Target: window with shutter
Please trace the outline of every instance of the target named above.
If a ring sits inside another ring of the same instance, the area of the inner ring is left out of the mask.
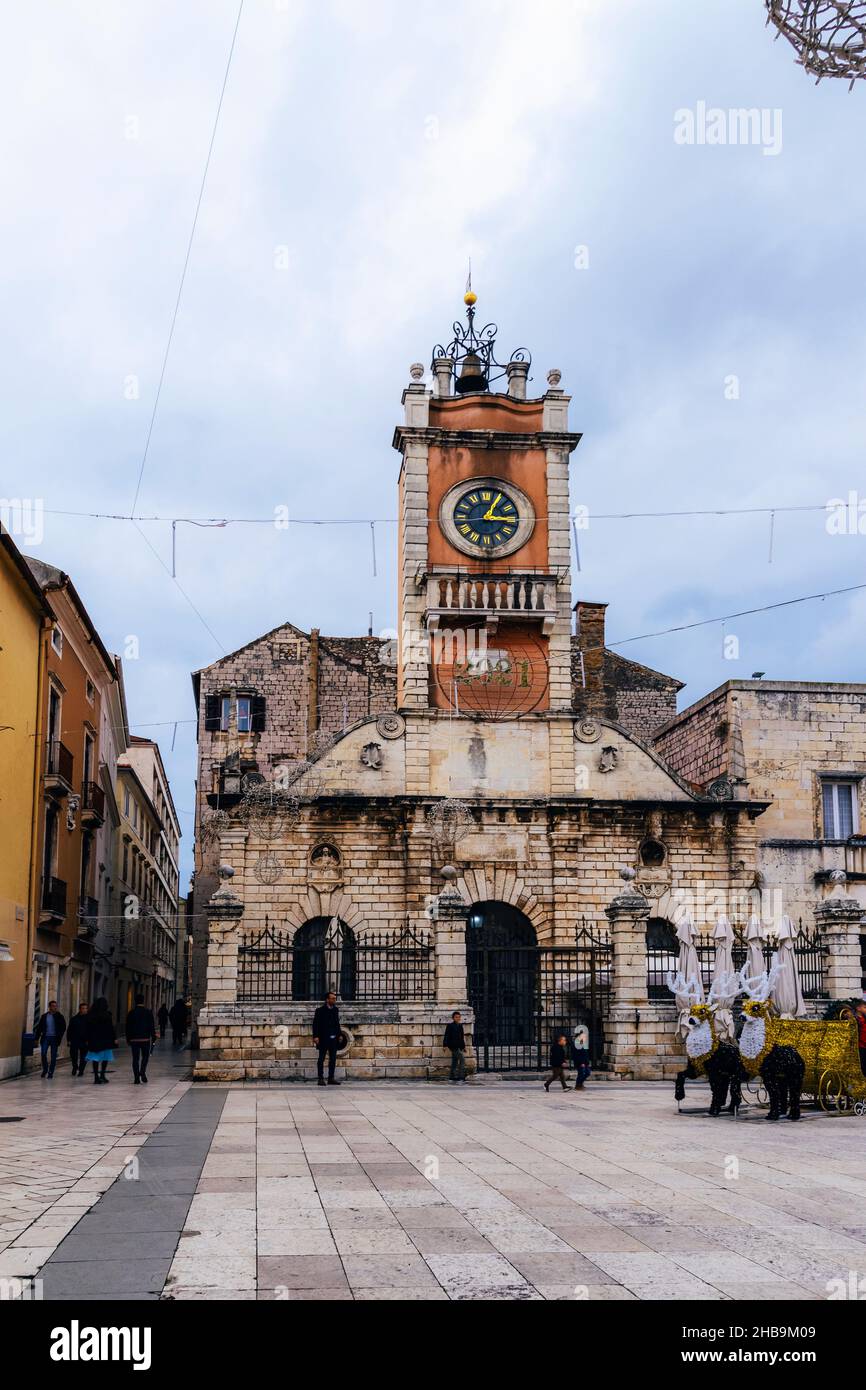
[[[220,727],[221,713],[221,702],[219,696],[211,695],[207,695],[205,701],[205,730],[212,732],[219,731]]]
[[[251,731],[256,732],[263,732],[265,728],[266,704],[265,697],[261,696],[253,696],[251,704],[252,709],[251,716]]]

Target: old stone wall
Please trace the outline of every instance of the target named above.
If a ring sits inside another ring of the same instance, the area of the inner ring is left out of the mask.
[[[687,781],[702,786],[727,772],[729,765],[729,741],[730,727],[725,718],[726,696],[724,690],[714,693],[683,712],[666,727],[657,730],[653,745],[670,767]]]
[[[369,714],[393,709],[396,697],[396,656],[378,638],[322,638],[316,631],[308,634],[286,623],[198,673],[198,777],[196,815],[197,827],[207,806],[216,804],[222,792],[222,769],[227,755],[239,754],[242,770],[256,770],[269,779],[280,765],[296,766],[317,746]],[[194,1015],[203,1004],[205,990],[206,922],[201,910],[217,888],[218,847],[214,842],[204,844],[197,838],[193,928],[192,999]],[[205,726],[207,696],[259,695],[265,699],[264,729],[241,735],[234,724],[226,731],[209,731]]]
[[[856,810],[855,831],[866,826],[866,685],[760,681],[732,681],[685,711],[656,737],[655,748],[676,772],[699,785],[708,785],[714,778],[735,771],[739,759],[750,799],[771,803],[758,821],[757,865],[762,878],[768,917],[784,912],[811,925],[813,909],[833,888],[829,875],[838,870],[848,874],[848,890],[866,906],[866,846],[855,838],[844,843],[827,834],[821,801],[824,778],[849,779],[853,785]]]
[[[257,1080],[313,1080],[316,1076],[317,1053],[311,1035],[314,1004],[290,1004],[282,1006],[245,1005],[208,1007],[199,1020],[200,1049],[195,1064],[195,1079],[210,1081]],[[337,1079],[427,1079],[447,1077],[451,1058],[442,1045],[445,1028],[451,1017],[451,1008],[437,1005],[395,1004],[375,1007],[345,1003],[340,1005],[341,1025],[352,1034],[352,1044],[338,1059]],[[471,1034],[472,1013],[463,1009],[467,1034]],[[474,1057],[470,1048],[466,1056],[467,1072],[474,1071]]]

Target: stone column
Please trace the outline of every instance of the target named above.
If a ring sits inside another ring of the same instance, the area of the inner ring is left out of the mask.
[[[433,901],[431,914],[435,927],[436,1004],[429,1012],[429,1024],[431,1028],[429,1076],[446,1076],[450,1059],[441,1044],[444,1029],[454,1011],[460,1010],[467,1040],[467,1048],[465,1057],[467,1073],[474,1074],[476,1067],[474,1043],[474,1015],[468,1004],[466,957],[466,927],[469,910],[457,887],[458,870],[448,863],[441,871],[446,887]]]
[[[438,1005],[450,1005],[452,1010],[458,1008],[464,1011],[467,999],[466,950],[466,927],[470,906],[465,902],[456,886],[457,870],[451,865],[446,865],[441,872],[447,884],[433,904],[432,915],[435,923],[436,983],[436,999]]]
[[[826,940],[829,949],[828,966],[825,983],[831,999],[845,999],[862,993],[860,957],[860,936],[866,929],[866,915],[861,904],[855,898],[844,896],[846,880],[843,870],[835,870],[832,879],[836,886],[836,894],[815,905],[814,912],[817,927]]]
[[[208,927],[208,949],[205,1011],[217,1006],[233,1005],[237,1002],[239,925],[245,907],[239,896],[232,891],[230,882],[234,872],[229,865],[221,864],[219,870],[222,886],[212,897],[207,905]]]
[[[527,361],[512,361],[506,364],[506,373],[508,384],[508,395],[514,399],[526,401],[528,372],[531,364]]]
[[[434,358],[432,366],[433,373],[436,384],[436,397],[441,398],[452,396],[452,375],[454,364],[453,359],[444,356]]]
[[[612,1003],[606,1029],[610,1062],[615,1072],[623,1076],[659,1076],[655,1051],[657,1026],[649,1028],[651,1012],[647,992],[646,921],[651,911],[648,900],[633,887],[635,871],[629,868],[619,870],[624,886],[605,910],[611,925],[613,962]],[[640,1057],[646,1046],[646,1067]],[[659,1022],[653,1017],[653,1026]],[[650,1066],[650,1057],[656,1065]]]

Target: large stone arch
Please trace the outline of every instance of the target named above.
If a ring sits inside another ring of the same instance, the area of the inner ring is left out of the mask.
[[[519,909],[529,919],[540,938],[546,915],[544,907],[536,895],[531,892],[520,875],[519,869],[489,863],[464,870],[457,883],[466,903],[501,901]]]
[[[364,929],[367,924],[364,915],[344,888],[339,886],[332,889],[319,889],[310,885],[303,896],[286,911],[285,920],[288,926],[295,930],[309,920],[321,917],[337,917],[356,934]]]

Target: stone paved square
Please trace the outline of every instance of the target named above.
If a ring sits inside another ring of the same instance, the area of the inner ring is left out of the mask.
[[[149,1092],[142,1095],[118,1065],[110,1091],[93,1096],[66,1078],[48,1094],[37,1077],[19,1078],[0,1087],[0,1113],[25,1117],[0,1128],[0,1176],[2,1183],[0,1274],[9,1297],[39,1278],[45,1299],[244,1300],[627,1300],[774,1301],[826,1299],[835,1279],[866,1278],[866,1189],[862,1121],[806,1111],[800,1123],[766,1124],[763,1110],[749,1106],[737,1120],[700,1113],[709,1096],[704,1086],[691,1086],[679,1115],[668,1083],[595,1081],[580,1094],[545,1094],[539,1082],[347,1083],[337,1092],[292,1083],[235,1087],[190,1085],[182,1058],[156,1058]],[[49,1186],[38,1187],[46,1122],[61,1160]]]

